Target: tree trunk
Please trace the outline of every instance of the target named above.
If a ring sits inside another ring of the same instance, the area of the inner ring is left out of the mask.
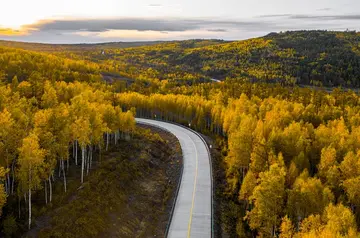
[[[108,151],[109,141],[109,134],[107,131],[106,135],[107,139],[106,146],[106,151]]]
[[[85,146],[82,146],[82,163],[81,167],[82,165],[81,170],[81,183],[83,183],[84,171],[84,164],[85,160],[84,162],[85,158]]]
[[[21,203],[20,196],[18,196],[18,217],[20,220],[21,216],[21,206],[20,201]]]
[[[62,159],[60,159],[59,162],[59,169],[58,176],[60,179],[61,175],[62,167],[61,169],[62,163]]]
[[[12,165],[12,179],[11,194],[15,193],[14,192],[14,185],[15,177],[14,170],[15,160],[14,158]]]
[[[84,173],[86,174],[87,167],[88,155],[88,149],[86,145],[85,149],[85,153],[84,158],[85,156],[84,169]]]
[[[78,165],[78,143],[76,139],[75,144],[75,148],[76,146],[75,153],[75,164]]]
[[[95,146],[94,148],[92,147],[91,146],[90,157],[90,168],[91,170],[93,156],[93,148],[95,151]]]
[[[29,215],[28,228],[30,231],[31,225],[31,189],[29,185]]]
[[[5,192],[8,196],[7,180],[7,176],[4,182],[5,188]]]
[[[66,194],[67,189],[66,176],[64,168],[65,167],[64,164],[64,160],[62,160],[62,168],[63,172],[64,186],[64,190]]]
[[[90,161],[91,147],[92,146],[89,146],[89,150],[87,156],[87,161],[86,161],[87,163],[86,168],[87,172],[87,176],[89,173]]]
[[[50,204],[52,201],[52,187],[51,178],[50,175],[48,181],[49,181],[49,185],[50,191],[49,189],[50,192],[49,200]]]
[[[28,228],[30,231],[31,225],[31,183],[32,179],[31,172],[31,166],[30,164],[29,171],[29,186],[28,190],[29,196],[28,194],[29,198],[28,205],[29,219],[28,224]]]
[[[101,144],[99,142],[99,161],[101,161]]]
[[[75,141],[73,141],[72,144],[72,153],[73,151],[72,156],[74,160],[75,158]]]
[[[7,173],[8,185],[8,194],[10,194],[11,190],[11,184],[10,173]]]
[[[45,193],[45,200],[46,204],[48,204],[48,200],[47,189],[47,184],[46,180],[44,181],[45,185],[44,187]]]

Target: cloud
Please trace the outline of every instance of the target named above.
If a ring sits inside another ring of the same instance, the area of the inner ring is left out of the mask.
[[[290,19],[303,20],[305,19],[320,20],[360,20],[360,14],[337,15],[325,15],[297,14],[279,14],[275,15],[263,15],[258,17],[263,18],[281,18]]]
[[[322,9],[317,9],[317,11],[330,11],[333,9],[331,8],[320,8]]]
[[[229,30],[225,29],[209,29],[206,31],[213,32],[226,32]]]
[[[360,20],[360,15],[291,15],[290,18],[293,19],[305,19],[322,20]]]
[[[22,26],[22,31],[28,33],[26,37],[19,37],[9,34],[5,36],[0,33],[1,39],[14,40],[52,42],[61,43],[98,42],[110,40],[114,41],[125,40],[143,40],[148,36],[147,40],[168,39],[185,39],[186,37],[197,38],[209,37],[212,38],[219,36],[219,32],[225,33],[236,30],[241,30],[242,32],[259,31],[270,27],[269,22],[264,22],[256,20],[230,20],[202,18],[133,18],[95,19],[68,19],[42,20],[32,24]]]
[[[147,6],[152,7],[161,7],[164,5],[160,4],[150,4]]]
[[[14,30],[6,28],[0,28],[0,35],[2,39],[38,42],[55,43],[90,43],[109,41],[167,40],[177,40],[193,38],[215,38],[220,37],[226,40],[237,40],[266,35],[270,32],[274,32],[292,30],[340,30],[351,29],[360,30],[360,14],[339,15],[323,14],[278,14],[276,15],[266,15],[244,19],[204,18],[176,18],[172,17],[154,18],[144,18],[136,17],[126,18],[80,19],[70,18],[46,20],[39,21],[33,24],[22,26],[20,30]]]
[[[49,21],[45,20],[29,25],[24,26],[25,29],[47,32],[56,31],[76,31],[99,32],[103,32],[111,30],[126,30],[149,31],[174,32],[213,28],[217,29],[230,28],[235,28],[240,26],[257,27],[262,27],[268,24],[263,22],[245,21],[215,20],[191,18],[187,19],[177,18],[168,18],[164,19],[156,18],[119,18],[115,19],[77,19],[55,20]]]
[[[285,17],[289,17],[293,15],[291,14],[272,14],[270,15],[261,15],[257,17],[260,18],[270,18]]]

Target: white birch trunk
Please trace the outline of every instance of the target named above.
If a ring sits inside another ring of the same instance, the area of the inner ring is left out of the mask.
[[[88,153],[88,149],[86,145],[85,149],[85,153],[84,158],[85,156],[84,169],[84,174],[86,174],[87,167]]]
[[[15,193],[14,192],[14,183],[15,179],[14,170],[15,159],[13,160],[12,169],[12,179],[11,194]]]
[[[107,131],[106,135],[107,139],[106,146],[106,151],[108,151],[109,141],[109,134]]]
[[[81,170],[81,183],[83,183],[84,171],[84,164],[85,160],[84,162],[85,158],[85,148],[86,147],[82,146],[82,163],[81,167],[82,165]]]
[[[32,179],[31,174],[31,166],[30,164],[29,171],[29,186],[28,190],[29,196],[28,194],[29,198],[28,207],[29,217],[28,224],[28,228],[30,231],[31,225],[31,183]]]
[[[62,171],[61,167],[62,163],[62,159],[60,159],[59,162],[59,169],[58,176],[60,179],[61,175],[61,169]]]
[[[86,164],[87,176],[89,174],[90,160],[91,150],[91,146],[89,146],[89,151],[88,151]]]
[[[62,160],[62,168],[63,172],[64,186],[64,190],[66,194],[67,189],[66,176],[64,166],[65,168],[64,164],[64,160]]]
[[[52,201],[52,187],[51,178],[50,175],[48,180],[49,182],[49,193],[50,191],[49,200],[50,204]]]
[[[78,165],[78,143],[76,139],[75,144],[75,148],[76,146],[75,153],[75,164]]]
[[[30,231],[31,225],[31,189],[29,185],[29,215],[28,228]]]
[[[90,170],[92,166],[93,150],[93,147],[91,147],[90,160]],[[94,148],[95,150],[95,147]]]
[[[11,188],[11,184],[10,173],[7,173],[8,187],[8,194],[10,194]]]
[[[45,193],[45,200],[46,204],[48,204],[48,200],[47,189],[47,184],[46,180],[44,181],[45,185],[44,187]]]

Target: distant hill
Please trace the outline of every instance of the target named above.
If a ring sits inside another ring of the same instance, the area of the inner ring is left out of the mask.
[[[130,48],[108,48],[105,55],[101,55],[100,52],[83,52],[82,57],[97,62],[104,62],[119,71],[126,72],[129,77],[145,77],[164,79],[188,78],[190,80],[205,78],[214,78],[222,80],[226,78],[255,81],[278,82],[291,85],[296,84],[334,87],[332,86],[355,87],[360,87],[360,34],[355,32],[309,31],[293,31],[295,32],[271,33],[266,36],[247,40],[230,42],[205,40],[193,40],[163,43]]]
[[[143,46],[148,45],[152,45],[162,43],[161,41],[136,42],[111,42],[107,43],[89,44],[55,44],[33,43],[24,42],[8,41],[0,40],[0,46],[10,47],[36,51],[46,52],[50,52],[71,51],[76,52],[96,50],[101,50],[109,48],[125,48]]]
[[[10,41],[0,40],[0,46],[30,50],[36,51],[47,52],[56,52],[67,51],[78,52],[85,51],[102,50],[109,49],[130,48],[144,46],[149,46],[168,43],[168,41],[149,41],[127,42],[109,42],[105,43],[85,44],[87,43],[81,44],[56,44],[36,43],[24,42]]]
[[[240,41],[229,42],[218,40],[194,40],[163,42],[124,42],[99,44],[59,45],[38,44],[0,41],[0,45],[55,53],[67,57],[100,63],[111,72],[119,72],[123,75],[130,78],[155,79],[174,81],[185,80],[191,82],[212,78],[223,80],[227,78],[253,81],[278,82],[289,85],[297,84],[333,87],[340,86],[353,88],[360,87],[360,34],[355,32],[313,31],[294,31],[292,32],[271,33],[263,37]]]
[[[288,84],[298,83],[296,84],[333,86],[360,87],[360,34],[353,32],[305,31],[297,31],[295,32],[273,33],[263,37],[241,41],[206,46],[195,48],[178,45],[171,47],[167,44],[141,47],[141,49],[123,49],[118,57],[120,61],[138,65],[146,65],[164,72],[178,69],[203,75],[208,77],[220,79],[230,78],[249,79],[254,81],[261,80],[271,82],[282,82]]]

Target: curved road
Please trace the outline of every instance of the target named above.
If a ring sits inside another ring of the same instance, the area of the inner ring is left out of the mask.
[[[136,118],[137,123],[146,124],[167,130],[178,138],[182,149],[184,167],[178,195],[176,202],[174,211],[169,230],[168,237],[183,238],[187,237],[206,238],[212,237],[211,216],[212,183],[210,161],[209,155],[205,144],[198,135],[188,129],[172,124],[160,121]]]

